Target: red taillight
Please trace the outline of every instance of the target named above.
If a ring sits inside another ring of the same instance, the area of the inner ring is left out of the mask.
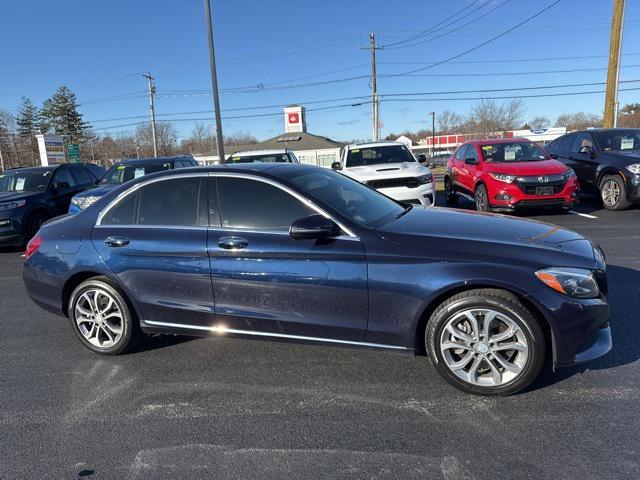
[[[25,254],[25,259],[29,258],[36,252],[43,242],[43,241],[42,237],[36,235],[29,241],[26,247]]]

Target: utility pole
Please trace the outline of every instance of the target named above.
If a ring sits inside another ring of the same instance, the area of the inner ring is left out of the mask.
[[[372,139],[374,142],[379,140],[379,103],[377,91],[376,55],[376,50],[380,48],[376,46],[375,35],[372,31],[370,34],[370,48],[372,56],[372,71],[371,75],[372,95]]]
[[[224,149],[224,143],[222,129],[217,76],[214,45],[213,38],[213,29],[212,25],[210,0],[204,0],[206,23],[208,37],[212,90],[214,108],[216,123],[216,138],[218,158],[220,163],[225,162]]]
[[[611,128],[617,126],[618,107],[618,88],[622,41],[624,20],[625,0],[614,0],[614,7],[612,19],[610,42],[610,48],[605,101],[604,118],[604,128]]]
[[[3,172],[5,171],[4,165],[4,161],[2,153],[2,149],[0,145],[0,171]]]
[[[154,77],[148,72],[147,74],[143,74],[143,77],[147,78],[148,82],[148,89],[150,104],[151,125],[152,131],[152,135],[153,149],[154,157],[158,157],[157,150],[156,123],[155,117],[154,100],[154,96],[156,92],[156,88],[153,81]]]

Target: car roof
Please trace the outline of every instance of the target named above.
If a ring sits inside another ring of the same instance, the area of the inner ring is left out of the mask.
[[[349,150],[356,148],[371,148],[375,147],[394,146],[406,146],[404,143],[395,141],[383,141],[379,142],[370,142],[350,144],[344,147]]]
[[[53,170],[58,167],[66,164],[59,164],[55,165],[45,166],[23,167],[18,167],[6,169],[4,173],[19,172],[37,172],[42,171]]]
[[[133,158],[122,160],[113,165],[119,165],[142,164],[151,164],[162,163],[176,160],[180,159],[195,160],[192,156],[183,155],[179,156],[152,157],[148,158]]]
[[[264,149],[266,150],[242,151],[235,152],[230,156],[251,156],[264,155],[285,154],[289,153],[287,149]]]
[[[567,133],[594,132],[620,131],[635,131],[640,132],[640,128],[634,128],[616,127],[614,128],[594,128],[584,129],[572,131]]]

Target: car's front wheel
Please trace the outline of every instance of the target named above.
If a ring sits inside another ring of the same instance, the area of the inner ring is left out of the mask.
[[[544,362],[545,352],[545,338],[539,323],[529,310],[511,292],[495,289],[479,289],[463,292],[451,297],[438,306],[429,319],[425,334],[425,347],[437,371],[444,379],[457,388],[468,393],[483,395],[509,395],[519,392],[531,384],[539,374]]]
[[[490,208],[489,203],[489,199],[487,189],[484,184],[479,184],[476,188],[474,194],[474,199],[477,212],[478,211],[489,211]]]
[[[101,354],[116,355],[124,352],[132,346],[139,334],[139,327],[122,293],[105,277],[96,277],[85,281],[78,285],[70,297],[68,313],[72,323],[72,327],[83,344],[90,349]]]
[[[458,200],[458,196],[453,189],[453,185],[449,177],[445,177],[444,182],[444,188],[445,198],[446,204],[452,206],[456,204]]]

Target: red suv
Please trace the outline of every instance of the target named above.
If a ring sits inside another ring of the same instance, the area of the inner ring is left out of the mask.
[[[444,181],[447,204],[454,205],[460,195],[468,197],[475,202],[477,210],[509,212],[521,207],[551,206],[568,210],[578,201],[579,185],[574,171],[558,161],[551,158],[545,151],[529,140],[511,138],[473,141],[463,144],[448,161]]]

